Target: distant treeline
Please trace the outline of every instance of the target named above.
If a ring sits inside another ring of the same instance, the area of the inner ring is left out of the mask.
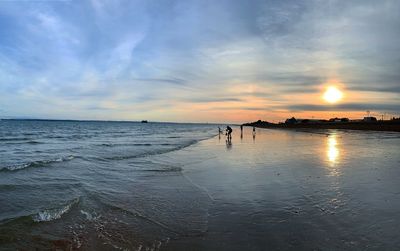
[[[361,130],[388,131],[400,132],[400,118],[396,118],[389,120],[381,121],[383,120],[351,120],[353,121],[340,119],[338,120],[306,120],[306,119],[294,121],[292,117],[292,119],[288,119],[285,123],[271,123],[267,121],[257,120],[259,121],[243,124],[245,126],[251,126],[263,128],[291,129],[301,128],[318,129],[338,129]]]

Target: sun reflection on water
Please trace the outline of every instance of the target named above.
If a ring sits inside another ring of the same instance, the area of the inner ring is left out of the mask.
[[[339,155],[339,151],[337,146],[337,142],[336,135],[330,135],[328,139],[328,145],[327,156],[330,163],[334,165],[338,160]]]
[[[338,141],[337,136],[336,134],[330,134],[327,140],[327,152],[326,152],[328,163],[329,161],[329,166],[331,167],[330,174],[330,175],[337,176],[340,174],[340,170],[337,167],[338,162],[339,164],[340,152],[338,145]]]

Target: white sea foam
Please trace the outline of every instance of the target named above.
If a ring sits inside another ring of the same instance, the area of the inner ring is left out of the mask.
[[[0,171],[14,171],[23,169],[31,167],[38,167],[47,165],[52,163],[59,162],[69,161],[75,158],[74,156],[70,155],[71,156],[66,156],[53,159],[45,160],[34,161],[17,165],[14,165],[3,167],[0,168]]]
[[[91,221],[99,219],[100,215],[97,215],[96,212],[92,213],[86,212],[88,211],[80,210],[81,214],[83,214],[89,222],[90,221]]]
[[[60,218],[66,213],[76,204],[79,202],[79,198],[77,198],[62,206],[58,208],[48,209],[42,211],[32,216],[33,221],[38,222],[43,222],[55,220]]]

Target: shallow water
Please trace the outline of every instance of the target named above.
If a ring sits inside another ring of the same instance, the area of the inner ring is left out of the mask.
[[[1,249],[60,249],[78,248],[86,250],[339,250],[395,250],[400,248],[400,243],[397,237],[399,231],[400,187],[398,179],[400,172],[400,133],[342,131],[334,130],[306,131],[257,130],[255,137],[249,128],[245,128],[243,135],[235,127],[232,142],[226,142],[225,136],[213,137],[217,126],[205,125],[156,124],[95,122],[31,122],[1,121],[0,154],[0,245]]]
[[[143,241],[147,246],[156,243],[153,234],[174,228],[167,224],[147,217],[145,213],[155,214],[153,202],[159,205],[173,203],[165,198],[156,199],[157,193],[152,193],[151,189],[161,189],[160,184],[152,188],[152,180],[182,171],[182,165],[172,165],[163,161],[154,161],[151,157],[181,149],[216,134],[215,126],[187,124],[159,123],[93,122],[55,121],[0,121],[0,247],[7,249],[21,248],[25,249],[44,248],[51,248],[55,245],[78,248],[84,245],[89,248],[116,248],[120,245],[130,248]],[[115,223],[124,221],[125,216],[127,222],[113,230],[103,229],[105,225],[112,228]],[[123,240],[130,231],[135,235],[134,242]],[[143,232],[151,236],[142,241],[139,235]],[[126,231],[123,235],[117,234],[126,227]]]

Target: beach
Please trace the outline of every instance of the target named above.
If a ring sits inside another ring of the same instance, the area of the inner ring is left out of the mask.
[[[239,129],[235,128],[231,146],[225,143],[225,138],[215,138],[179,152],[183,155],[204,156],[205,160],[185,167],[183,174],[199,187],[210,199],[210,207],[208,213],[207,231],[201,236],[183,238],[169,243],[165,250],[394,250],[400,248],[400,243],[396,236],[399,230],[397,213],[400,206],[400,192],[397,178],[400,172],[397,166],[400,162],[399,149],[399,135],[395,133],[360,132],[327,130],[309,132],[257,129],[254,139],[251,134],[251,128],[245,128],[243,138],[240,138]]]
[[[257,129],[254,136],[250,127],[245,127],[241,136],[239,127],[233,127],[232,141],[228,142],[225,135],[215,136],[218,129],[214,126],[170,125],[169,136],[163,134],[156,139],[171,137],[171,132],[180,131],[172,136],[180,138],[183,132],[188,138],[201,127],[205,134],[198,134],[198,140],[180,146],[150,154],[139,153],[135,157],[127,156],[127,149],[121,152],[121,143],[113,152],[95,151],[80,150],[80,155],[66,161],[55,162],[45,166],[39,166],[1,172],[0,187],[2,191],[0,198],[1,205],[0,250],[30,249],[131,250],[395,250],[400,248],[400,242],[397,237],[399,230],[400,188],[398,184],[400,156],[400,134],[391,132],[378,132],[334,130],[316,130],[309,132],[282,130]],[[136,126],[138,131],[147,130],[145,125],[127,124],[131,128]],[[127,129],[125,124],[119,125],[118,131],[113,124],[114,131],[120,133]],[[175,144],[168,138],[169,146]],[[100,142],[91,138],[90,142]],[[112,136],[109,142],[116,141]],[[40,199],[35,197],[39,191]],[[103,158],[93,157],[100,154]],[[154,125],[159,128],[165,125]]]
[[[367,1],[277,0],[250,1],[120,0],[0,0],[0,251],[354,251],[400,251],[400,0]]]

